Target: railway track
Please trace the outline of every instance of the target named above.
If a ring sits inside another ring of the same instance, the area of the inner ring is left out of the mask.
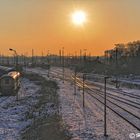
[[[122,97],[118,95],[109,93],[108,91],[107,93],[107,97],[115,100],[118,101],[127,105],[129,105],[138,109],[140,109],[140,103],[129,99],[124,97],[125,96]],[[94,92],[97,92],[101,94],[101,95],[105,95],[102,93],[104,92],[98,89],[94,88],[93,88],[86,83],[85,85],[85,89],[86,88]],[[83,84],[81,80],[80,82],[76,84],[81,85],[80,87],[83,88],[82,85]]]
[[[134,95],[123,91],[119,91],[112,88],[107,87],[107,95],[109,98],[116,99],[118,101],[122,101],[124,104],[126,100],[127,103],[133,106],[134,103],[134,107],[138,108],[139,109],[140,109],[140,96],[138,95]],[[104,92],[99,89],[104,89],[104,87],[100,85],[91,84],[88,80],[88,83],[86,80],[85,85],[85,87],[89,89],[91,89],[95,91],[100,92],[102,95],[103,93]],[[57,77],[62,79],[64,77],[60,76],[62,75],[61,71],[54,70],[52,74],[57,76]],[[72,75],[74,75],[72,72],[71,77],[69,76],[71,75],[66,75],[65,78],[65,80],[72,82],[74,81],[72,80],[75,80],[74,76]],[[83,84],[83,80],[81,78],[77,77],[76,77],[76,81],[78,81],[77,83],[78,85],[82,84],[81,85]],[[139,102],[133,101],[133,99],[131,98],[133,98],[139,101]],[[114,94],[109,92],[109,91],[114,92]],[[78,87],[82,88],[84,87],[80,86]],[[127,95],[130,98],[126,98]],[[124,99],[125,101],[123,101]]]
[[[106,89],[111,91],[114,92],[119,93],[117,94],[122,94],[129,97],[133,98],[140,99],[140,95],[138,95],[131,93],[131,94],[124,91],[123,91],[109,87],[106,88]],[[93,82],[94,83],[87,82],[90,84],[100,88],[103,88],[103,86]]]
[[[132,94],[125,92],[116,90],[112,88],[108,87],[107,88],[107,108],[124,120],[136,129],[140,131],[140,118],[139,114],[140,110],[140,100],[139,102],[140,96],[138,95]],[[95,99],[103,105],[104,105],[104,94],[102,90],[99,90],[105,88],[101,85],[89,82],[90,81],[85,81],[84,85],[85,87],[85,93],[89,95],[93,98]],[[70,73],[70,74],[65,75],[65,79],[64,80],[75,83],[74,82],[74,80],[76,79],[76,85],[80,88],[82,89],[83,87],[83,82],[82,78],[77,77],[75,78],[74,75],[74,73]],[[63,74],[61,70],[55,70],[51,71],[51,73],[52,75],[58,78],[63,79]]]
[[[122,106],[122,103],[134,109],[136,110],[134,111],[140,111],[140,104],[136,102],[121,97],[121,98],[115,95],[108,93],[107,94],[107,108],[109,109],[122,118],[138,130],[140,131],[140,117],[139,115],[135,115],[135,113],[133,113],[127,109],[129,108],[127,107],[125,108],[123,104],[123,108]],[[93,89],[86,84],[88,83],[85,83],[85,92],[102,104],[104,105],[104,93],[102,93],[102,91],[95,89]],[[78,79],[77,84],[78,87],[79,85],[81,89],[83,86],[83,81]],[[113,97],[118,97],[116,98]],[[121,99],[118,99],[119,98]]]
[[[111,97],[112,96],[116,98],[122,99],[123,100],[128,101],[137,105],[140,105],[140,101],[138,97],[134,95],[135,96],[131,95],[129,94],[131,93],[127,93],[127,95],[121,94],[122,93],[117,90],[113,90],[112,92],[112,88],[107,88],[107,95]],[[86,87],[89,88],[90,88],[98,92],[102,93],[104,91],[100,90],[105,88],[102,86],[99,88],[100,87],[96,87],[96,85],[90,83],[85,81]],[[81,80],[83,79],[77,78],[76,79],[81,85],[83,81]],[[74,77],[71,78],[74,80]],[[136,101],[133,101],[134,100]]]

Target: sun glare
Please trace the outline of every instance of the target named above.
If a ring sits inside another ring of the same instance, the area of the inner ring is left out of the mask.
[[[86,19],[86,15],[84,11],[75,11],[72,15],[72,22],[77,25],[83,25],[85,23]]]

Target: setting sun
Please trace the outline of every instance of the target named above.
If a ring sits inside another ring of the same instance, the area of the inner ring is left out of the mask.
[[[86,15],[84,11],[77,11],[73,13],[72,16],[72,22],[77,25],[82,25],[86,20]]]

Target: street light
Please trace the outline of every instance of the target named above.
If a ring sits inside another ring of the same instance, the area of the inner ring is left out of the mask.
[[[9,48],[9,50],[14,52],[16,55],[17,57],[17,53],[16,50],[15,50],[11,48]]]
[[[16,61],[15,60],[16,64],[16,68],[17,70],[18,62],[18,55],[16,51],[17,50],[15,50],[11,48],[9,48],[9,50],[14,52],[16,59],[15,57]]]

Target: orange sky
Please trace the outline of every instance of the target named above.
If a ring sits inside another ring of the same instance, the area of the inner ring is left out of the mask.
[[[59,49],[63,47],[65,48],[65,53],[74,53],[76,50],[78,54],[80,49],[83,50],[85,49],[93,55],[102,55],[104,52],[104,50],[113,48],[115,43],[126,43],[130,41],[139,40],[140,38],[140,0],[19,0],[0,0],[0,53],[7,55],[11,55],[11,52],[7,49],[11,48],[15,49],[20,55],[22,53],[30,55],[33,48],[36,55],[41,55],[42,51],[46,54],[49,49],[51,53],[58,53]],[[76,10],[84,10],[87,14],[87,22],[82,27],[78,27],[73,24],[70,17],[71,13]]]

